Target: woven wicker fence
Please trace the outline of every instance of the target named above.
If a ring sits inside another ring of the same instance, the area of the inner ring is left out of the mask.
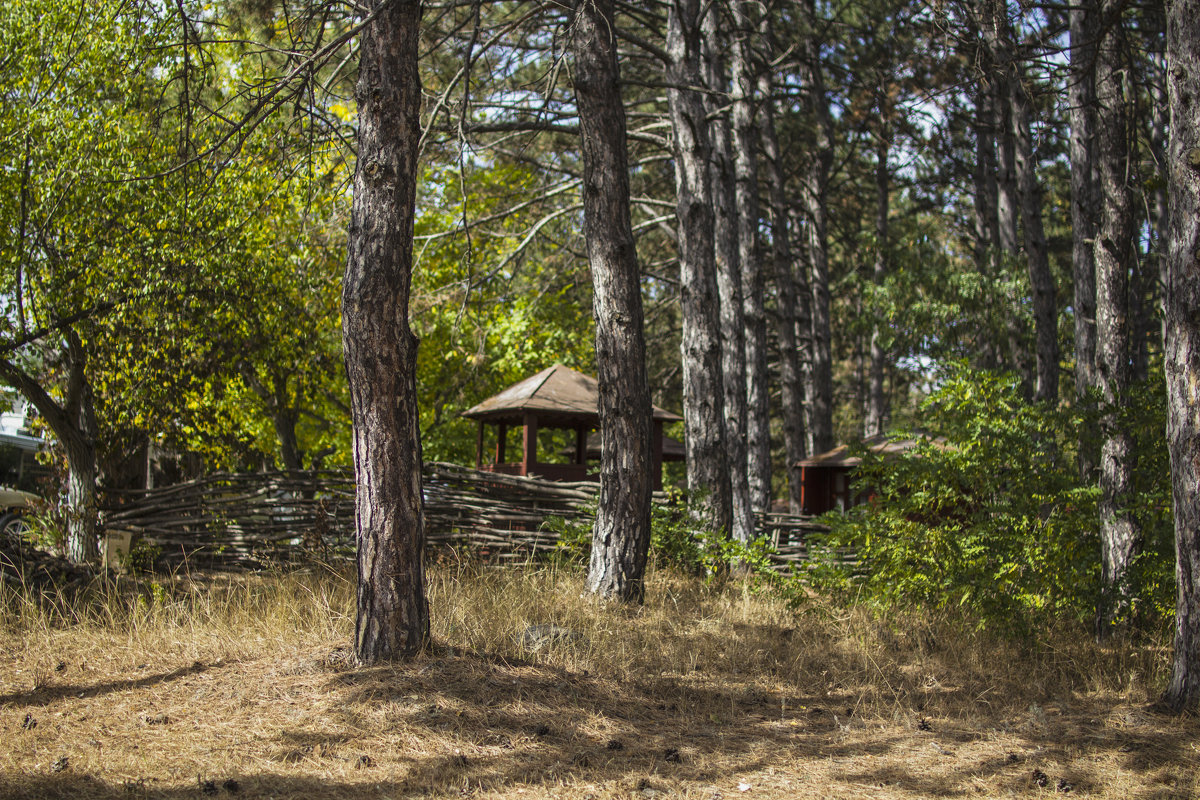
[[[160,559],[172,564],[184,561],[203,566],[249,566],[315,556],[329,559],[351,557],[354,551],[354,480],[350,471],[219,473],[169,487],[138,492],[111,492],[103,501],[103,522],[106,532],[131,532],[150,544]],[[598,492],[597,483],[562,483],[482,472],[452,464],[428,463],[423,471],[427,546],[432,553],[465,551],[494,560],[523,560],[555,550],[557,534],[543,528],[547,517],[590,520]],[[807,560],[806,534],[825,529],[806,518],[772,514],[760,517],[760,527],[779,549],[781,567]]]

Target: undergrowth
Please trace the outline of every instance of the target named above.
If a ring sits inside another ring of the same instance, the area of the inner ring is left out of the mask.
[[[678,569],[659,567],[650,571],[646,604],[632,607],[599,603],[583,592],[583,570],[566,562],[500,568],[466,560],[453,567],[433,567],[427,575],[434,647],[507,659],[528,660],[623,681],[644,681],[668,674],[691,674],[765,686],[799,686],[845,696],[876,709],[956,705],[1021,707],[1077,692],[1115,693],[1137,700],[1151,700],[1162,689],[1168,670],[1166,643],[1135,643],[1118,639],[1098,646],[1083,627],[1064,622],[1015,637],[983,626],[959,609],[885,608],[856,603],[835,604],[814,596],[798,607],[791,593],[735,576],[719,582]],[[254,575],[181,576],[99,581],[77,594],[37,593],[7,586],[0,590],[0,635],[36,662],[58,661],[66,651],[118,654],[139,662],[150,652],[197,659],[238,659],[351,645],[355,595],[352,571],[323,567]],[[549,625],[566,633],[548,648],[532,648],[524,636],[529,627]]]

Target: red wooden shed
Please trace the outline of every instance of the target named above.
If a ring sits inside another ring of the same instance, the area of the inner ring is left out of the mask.
[[[597,474],[588,471],[588,433],[599,428],[599,393],[597,379],[557,363],[463,412],[463,416],[478,421],[476,468],[485,471],[524,476],[535,476],[558,481],[598,480]],[[574,431],[574,445],[568,463],[544,463],[538,459],[538,431],[550,428]],[[653,449],[655,488],[661,488],[661,464],[664,458],[663,423],[683,420],[680,416],[654,406],[653,411]],[[522,448],[520,461],[509,461],[507,442],[509,429],[518,427],[522,429]],[[490,460],[484,458],[485,426],[496,427],[495,449]]]
[[[801,513],[807,515],[818,515],[833,510],[844,510],[865,500],[869,493],[854,485],[853,470],[862,463],[862,458],[851,454],[850,445],[844,444],[831,450],[797,462],[800,469],[801,493]],[[870,453],[890,457],[895,457],[915,447],[920,439],[914,438],[899,438],[884,434],[868,438],[862,443]]]

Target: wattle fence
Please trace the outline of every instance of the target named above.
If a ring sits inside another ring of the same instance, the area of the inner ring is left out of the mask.
[[[178,485],[137,492],[110,492],[103,500],[103,527],[107,533],[129,532],[151,545],[144,549],[168,564],[186,563],[204,567],[247,567],[307,558],[340,559],[354,556],[354,479],[349,471],[308,471],[213,474]],[[559,536],[543,524],[550,517],[581,521],[592,518],[598,492],[598,483],[562,483],[482,472],[453,464],[427,463],[423,472],[427,547],[432,555],[463,553],[496,561],[515,561],[552,553]],[[771,514],[759,518],[760,527],[778,548],[780,568],[788,568],[808,560],[807,536],[826,529],[808,518]],[[667,503],[665,494],[655,499]]]

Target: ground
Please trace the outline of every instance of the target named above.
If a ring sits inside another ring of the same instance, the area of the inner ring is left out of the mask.
[[[1040,797],[1200,798],[1200,723],[1154,712],[1151,676],[1165,655],[1146,645],[1097,647],[1081,637],[1049,644],[985,635],[956,623],[814,606],[798,610],[739,586],[722,587],[659,574],[643,610],[601,607],[579,596],[581,580],[575,572],[541,568],[434,569],[430,589],[435,626],[432,652],[407,663],[363,669],[348,656],[350,578],[338,572],[158,582],[108,592],[87,611],[10,596],[0,636],[0,797],[250,797],[791,798]],[[551,635],[528,637],[530,625],[550,626]]]

